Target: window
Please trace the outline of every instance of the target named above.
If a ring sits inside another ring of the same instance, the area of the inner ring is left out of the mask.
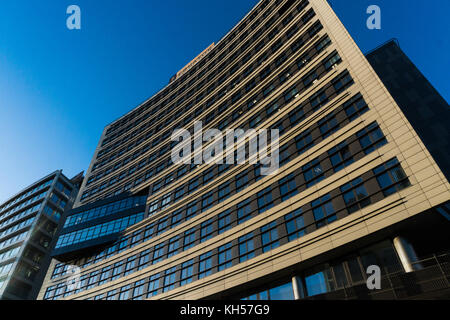
[[[332,269],[328,268],[326,270],[306,275],[305,280],[306,290],[309,297],[326,293],[334,290],[334,282],[331,270]]]
[[[296,146],[298,153],[298,155],[300,155],[313,146],[313,142],[312,137],[310,130],[307,130],[303,132],[295,138]]]
[[[306,233],[306,227],[304,221],[303,213],[301,208],[298,209],[290,213],[285,216],[286,225],[288,238],[289,241],[293,241],[305,235]]]
[[[348,213],[351,214],[371,204],[371,202],[367,192],[363,184],[362,178],[357,178],[351,182],[341,187],[341,192],[343,193],[343,197],[347,208]]]
[[[329,151],[328,152],[334,171],[335,172],[337,172],[348,166],[354,162],[354,160],[346,143],[347,142],[343,142]]]
[[[210,250],[210,252],[203,254],[199,257],[199,271],[198,278],[201,279],[212,274],[212,253]]]
[[[168,255],[167,253],[168,258],[169,258],[177,254],[180,246],[180,236],[175,236],[177,237],[174,237],[169,240],[168,249]]]
[[[280,110],[280,107],[278,103],[276,102],[273,103],[266,108],[266,112],[268,117],[272,116],[275,113],[279,110]]]
[[[298,90],[295,86],[285,92],[284,97],[286,103],[290,102],[298,93]]]
[[[149,213],[148,215],[150,216],[154,214],[156,211],[157,213],[158,207],[158,203],[159,201],[157,200],[153,202],[152,202],[149,207]]]
[[[277,226],[276,221],[274,221],[262,227],[261,230],[262,247],[263,253],[267,252],[276,248],[279,246]]]
[[[196,232],[195,227],[185,231],[184,235],[183,250],[188,250],[188,249],[193,247],[195,243],[196,237]]]
[[[213,237],[214,225],[214,218],[212,218],[207,221],[206,221],[201,224],[200,241],[201,243],[210,239]]]
[[[120,289],[118,300],[128,300],[129,298],[129,294],[131,286],[129,285],[125,286]]]
[[[177,200],[183,197],[184,193],[184,186],[182,186],[180,187],[175,190],[175,194],[174,199]]]
[[[155,225],[154,223],[146,227],[145,231],[144,232],[144,237],[143,241],[146,241],[151,239],[153,235]]]
[[[138,264],[138,271],[143,269],[147,267],[150,259],[150,250],[146,250],[142,252],[141,253]]]
[[[171,223],[171,228],[173,228],[181,223],[182,217],[182,209],[180,209],[176,211],[172,214]]]
[[[192,282],[194,261],[193,259],[186,262],[182,263],[181,267],[180,286],[183,286],[188,284]]]
[[[262,191],[258,193],[257,192],[257,197],[258,209],[259,213],[262,213],[268,210],[273,207],[272,191],[270,186]]]
[[[317,110],[328,102],[328,97],[324,90],[312,96],[309,100],[309,101],[314,112],[317,111]]]
[[[163,217],[165,218],[160,219],[158,223],[157,231],[157,235],[159,235],[163,233],[169,228],[169,224],[168,223],[169,221],[168,217]]]
[[[189,183],[188,189],[189,193],[190,193],[198,188],[198,179],[196,178],[192,180]]]
[[[163,287],[163,292],[166,292],[171,290],[175,288],[176,274],[176,267],[173,267],[173,268],[166,270],[164,278]]]
[[[334,114],[330,114],[318,122],[319,128],[322,135],[322,138],[325,139],[335,132],[339,129],[339,126],[335,117]]]
[[[326,70],[328,71],[329,70],[335,65],[340,63],[342,61],[340,55],[336,53],[326,61],[324,65]]]
[[[245,172],[238,174],[235,178],[236,188],[236,192],[240,192],[241,191],[248,186],[248,175],[246,171]]]
[[[153,297],[153,296],[157,295],[159,286],[159,275],[154,275],[150,277],[149,282],[147,296],[147,298]]]
[[[213,169],[208,170],[204,175],[203,178],[203,184],[206,185],[207,183],[213,179],[214,175],[214,173]]]
[[[302,78],[303,86],[304,84],[305,89],[312,85],[314,81],[318,79],[319,77],[316,71],[314,70]]]
[[[360,131],[356,134],[359,140],[361,146],[365,154],[369,154],[375,150],[387,144],[387,141],[377,123],[374,122],[364,129]]]
[[[317,228],[320,228],[337,220],[337,217],[334,208],[332,204],[330,194],[324,196],[319,199],[312,202],[311,204],[313,208],[313,212],[316,223]]]
[[[111,290],[113,291],[109,291],[107,294],[106,300],[114,300],[114,299],[116,295],[116,290]]]
[[[114,264],[114,267],[112,273],[112,277],[111,281],[113,281],[121,277],[123,268],[123,263],[122,261]]]
[[[100,275],[99,284],[100,285],[101,285],[107,282],[108,277],[109,279],[111,268],[111,266],[109,266],[107,267],[102,268]]]
[[[322,50],[330,45],[331,41],[327,35],[324,39],[319,42],[316,46],[316,50],[319,52],[323,51]]]
[[[218,271],[222,271],[232,266],[232,243],[230,242],[218,248]]]
[[[166,208],[170,205],[171,201],[171,197],[172,195],[170,194],[168,195],[166,195],[162,198],[161,209],[162,210]]]
[[[250,128],[254,128],[258,126],[261,122],[262,121],[260,116],[258,115],[256,116],[255,116],[250,120],[249,125]]]
[[[385,197],[392,195],[392,194],[410,186],[410,183],[405,173],[399,163],[396,157],[386,163],[378,167],[373,170],[379,185],[382,190]]]
[[[164,252],[164,243],[157,244],[154,248],[153,254],[152,265],[157,263],[161,261],[162,261]]]
[[[134,286],[132,297],[132,300],[142,300],[143,296],[144,290],[145,281],[143,280],[139,281],[137,281]]]
[[[202,212],[203,212],[212,207],[213,201],[213,193],[212,191],[202,196]]]
[[[218,201],[219,203],[222,202],[227,199],[230,195],[230,191],[229,182],[222,184],[218,189]]]
[[[90,273],[90,276],[87,283],[87,289],[91,289],[92,288],[96,285],[99,278],[99,271],[95,271]]]
[[[195,202],[189,203],[186,211],[186,215],[185,219],[186,221],[190,219],[196,215],[197,211],[197,206]]]
[[[220,234],[230,229],[231,229],[231,212],[229,208],[228,210],[227,210],[223,212],[218,215],[218,233]]]
[[[250,233],[238,239],[239,256],[239,259],[240,263],[244,262],[254,257],[255,255],[254,249],[255,250],[253,238],[253,233]]]
[[[299,106],[293,111],[289,113],[289,117],[290,121],[292,127],[304,120],[306,116],[304,111],[304,107],[303,106]]]
[[[281,198],[282,202],[283,202],[289,199],[295,195],[299,193],[298,192],[296,185],[295,178],[293,174],[291,174],[278,181],[280,182],[279,183]]]
[[[125,267],[125,276],[126,276],[134,272],[134,268],[136,263],[136,256],[131,256],[133,257],[128,258]]]
[[[248,199],[242,202],[237,205],[237,214],[238,224],[242,224],[243,223],[251,218],[251,210],[250,199]]]
[[[308,188],[316,184],[324,179],[323,171],[321,167],[320,163],[318,159],[315,159],[306,165],[302,167],[302,169],[304,173],[304,178],[306,182],[307,188]]]
[[[255,294],[249,297],[247,297],[241,300],[284,300],[282,301],[290,300],[294,300],[294,292],[292,286],[292,282],[290,282],[283,285],[272,288]]]
[[[337,94],[341,93],[343,91],[350,85],[353,83],[353,79],[352,78],[348,72],[345,72],[338,80],[333,82],[333,85],[335,89]]]
[[[133,233],[133,235],[131,239],[131,242],[130,247],[132,248],[138,244],[141,240],[142,239],[142,235],[140,231],[136,231],[138,232]]]
[[[347,116],[352,121],[359,117],[363,114],[369,110],[369,109],[366,103],[360,94],[359,94],[346,103],[343,106]]]
[[[274,91],[275,89],[276,88],[274,83],[273,83],[269,85],[264,88],[263,92],[263,96],[266,97]]]

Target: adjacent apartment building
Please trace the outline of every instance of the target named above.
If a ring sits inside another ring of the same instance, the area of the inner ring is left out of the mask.
[[[55,171],[21,191],[0,205],[0,300],[32,300],[36,299],[51,261],[50,253],[56,242],[58,232],[64,219],[65,210],[73,204],[82,180],[82,174],[70,180],[60,171]]]
[[[433,145],[449,143],[426,138],[428,126],[409,118],[411,113],[420,121],[421,113],[432,124],[436,123],[435,134],[449,134],[441,116],[428,117],[427,112],[436,113],[431,103],[426,106],[416,99],[413,105],[394,88],[422,76],[407,63],[396,69],[396,62],[390,68],[377,58],[392,51],[381,49],[368,56],[371,64],[361,52],[326,0],[262,0],[222,39],[171,79],[170,84],[141,105],[105,128],[72,211],[68,215],[53,253],[54,258],[38,298],[48,300],[67,299],[90,300],[197,299],[325,299],[329,298],[398,299],[424,297],[441,298],[449,295],[449,268],[448,241],[450,186],[445,173],[449,164]],[[261,176],[261,164],[227,165],[173,164],[170,152],[177,143],[170,140],[174,129],[187,128],[193,134],[194,121],[200,120],[205,128],[278,129],[280,134],[280,168],[275,175]],[[382,272],[381,290],[369,290],[366,285],[367,267],[376,265]],[[448,113],[448,104],[427,84],[426,96],[420,94],[425,81],[416,81],[415,93],[423,99],[441,99],[442,109]],[[389,80],[388,75],[402,72],[406,79]],[[420,108],[417,113],[408,108]]]

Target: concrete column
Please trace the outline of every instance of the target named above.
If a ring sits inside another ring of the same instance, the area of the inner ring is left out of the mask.
[[[305,297],[304,294],[304,287],[302,282],[301,279],[295,276],[293,277],[292,278],[292,283],[294,294],[294,299],[297,300],[303,299]]]
[[[413,247],[412,246],[406,239],[399,236],[393,239],[393,244],[396,251],[404,268],[407,273],[415,271],[414,267],[413,267],[412,263],[413,263],[419,260],[418,259]],[[421,266],[416,265],[416,269]]]

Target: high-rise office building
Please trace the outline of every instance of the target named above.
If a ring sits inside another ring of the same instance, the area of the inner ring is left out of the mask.
[[[448,243],[445,239],[449,215],[450,185],[422,139],[337,17],[326,0],[262,0],[221,40],[171,78],[170,84],[141,105],[105,128],[73,209],[68,216],[53,253],[54,258],[38,299],[122,300],[163,299],[249,299],[382,298],[401,299],[424,295],[442,297],[448,289]],[[263,176],[259,164],[229,165],[173,164],[170,152],[176,144],[170,138],[175,129],[186,128],[193,134],[194,121],[202,121],[203,128],[278,129],[280,134],[279,169],[276,175]],[[367,268],[374,265],[380,267],[382,290],[369,291],[366,285]],[[70,266],[79,266],[78,273]]]
[[[82,174],[71,180],[64,176],[62,171],[56,171],[36,182],[15,195],[0,205],[0,299],[22,300],[23,299],[32,300],[36,299],[51,261],[50,253],[57,240],[57,234],[60,228],[60,222],[64,220],[65,210],[73,204],[82,180]]]

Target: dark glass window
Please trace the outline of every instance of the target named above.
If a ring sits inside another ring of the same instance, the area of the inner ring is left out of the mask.
[[[148,287],[147,298],[153,297],[153,296],[157,295],[159,287],[159,282],[160,280],[159,275],[154,275],[150,277]]]
[[[366,155],[383,146],[388,143],[377,123],[373,121],[369,126],[362,130],[357,133],[357,136],[362,147]]]
[[[177,254],[180,247],[180,236],[175,236],[169,240],[168,247],[168,252],[167,254],[168,258],[169,258]]]
[[[241,191],[248,186],[248,175],[246,170],[245,172],[238,174],[235,178],[236,188],[236,192],[240,192]]]
[[[196,237],[196,229],[195,227],[186,231],[184,234],[183,250],[186,250],[193,247],[195,245]]]
[[[295,178],[293,174],[290,174],[279,181],[280,193],[282,202],[283,201],[285,201],[289,199],[295,195],[298,194],[298,190],[296,186]]]
[[[239,256],[239,259],[240,263],[244,262],[254,257],[255,255],[254,249],[255,251],[255,249],[253,237],[253,233],[250,233],[238,239]]]
[[[306,227],[305,225],[303,213],[301,208],[298,209],[286,215],[285,217],[287,232],[289,241],[293,241],[305,235],[306,233]]]
[[[230,193],[230,189],[229,182],[227,182],[219,186],[218,193],[218,201],[219,203],[225,200],[229,197]]]
[[[339,129],[339,126],[335,117],[334,114],[330,114],[324,118],[319,121],[319,128],[322,135],[322,138],[325,139],[335,132]]]
[[[317,228],[320,228],[337,220],[337,217],[334,208],[332,204],[330,194],[324,196],[319,199],[312,202],[311,204],[313,208],[313,212],[316,223]]]
[[[199,269],[198,278],[201,279],[208,276],[212,274],[212,253],[210,250],[210,252],[200,255],[199,260]]]
[[[345,141],[329,151],[328,152],[334,171],[335,172],[337,172],[348,166],[354,162],[354,160],[348,147]]]
[[[308,188],[316,184],[324,179],[324,173],[318,159],[315,159],[306,165],[302,167],[302,169],[304,173],[304,180],[305,178],[307,188]]]
[[[201,242],[207,241],[213,237],[214,227],[214,218],[212,218],[206,221],[201,224],[200,241]]]
[[[248,199],[242,202],[237,205],[237,210],[238,224],[242,224],[243,223],[251,218],[251,210],[250,199]]]
[[[218,271],[222,271],[232,266],[232,243],[230,242],[218,248]]]
[[[193,273],[194,261],[193,259],[186,262],[182,263],[181,268],[180,282],[180,286],[183,286],[188,284],[192,282],[193,277]]]
[[[262,247],[263,253],[267,252],[276,248],[279,246],[278,234],[276,221],[274,221],[266,225],[261,228],[261,233]]]
[[[378,167],[373,170],[379,185],[382,190],[385,197],[386,197],[392,194],[410,186],[409,180],[396,158],[394,158],[388,162]]]
[[[363,184],[362,178],[357,178],[351,182],[341,187],[341,192],[343,193],[343,197],[347,207],[349,214],[353,213],[371,204],[371,202],[367,192]]]
[[[271,187],[269,187],[263,190],[258,193],[257,194],[257,200],[259,213],[262,213],[268,210],[273,207],[273,203],[272,192]]]
[[[369,110],[369,109],[366,103],[360,94],[359,94],[354,98],[352,99],[348,102],[344,104],[344,108],[347,115],[351,122],[352,121],[359,117],[363,114]]]
[[[220,234],[230,229],[231,229],[231,212],[229,209],[219,214],[218,219],[218,233]]]
[[[313,146],[313,141],[311,133],[309,130],[306,130],[296,137],[295,140],[298,153],[299,156]]]

